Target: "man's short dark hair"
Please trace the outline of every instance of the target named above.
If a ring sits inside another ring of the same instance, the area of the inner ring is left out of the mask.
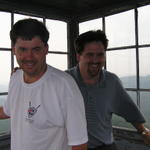
[[[90,31],[89,31],[79,35],[75,41],[75,48],[77,53],[80,54],[83,52],[85,44],[96,41],[97,43],[98,41],[102,42],[102,45],[103,43],[105,49],[107,49],[108,44],[108,40],[104,32],[100,30],[92,30]]]
[[[17,39],[20,38],[26,40],[30,40],[36,36],[37,36],[45,43],[43,44],[47,44],[49,37],[49,33],[45,25],[41,22],[35,19],[34,19],[28,18],[30,19],[26,19],[20,20],[14,24],[10,32],[10,38],[12,42],[13,46],[15,44]]]

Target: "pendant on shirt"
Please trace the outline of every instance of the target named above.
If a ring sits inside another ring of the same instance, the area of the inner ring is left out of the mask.
[[[27,111],[28,117],[25,119],[31,123],[34,121],[32,118],[36,113],[38,109],[40,106],[40,105],[36,107],[31,106],[31,102],[29,102],[29,107]]]

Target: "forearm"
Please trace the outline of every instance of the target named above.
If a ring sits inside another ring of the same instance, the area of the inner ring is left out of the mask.
[[[133,125],[142,136],[145,144],[149,145],[150,147],[150,130],[143,125],[144,124],[138,123],[132,123]]]
[[[87,150],[87,144],[80,144],[82,145],[72,146],[72,150]]]
[[[2,106],[0,106],[0,119],[6,119],[11,118],[5,114]]]
[[[132,125],[136,128],[139,133],[140,133],[144,132],[148,130],[144,125],[145,124],[139,123],[132,123]]]

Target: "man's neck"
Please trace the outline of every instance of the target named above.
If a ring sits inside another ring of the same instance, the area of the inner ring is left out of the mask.
[[[93,85],[97,83],[98,81],[98,79],[83,79],[84,83],[88,85]]]
[[[35,82],[41,78],[46,71],[47,69],[47,64],[44,68],[43,66],[43,71],[42,71],[37,75],[31,75],[24,72],[24,82],[27,83],[31,83]]]
[[[96,84],[99,80],[100,78],[100,74],[98,74],[98,75],[93,77],[84,72],[79,72],[81,73],[81,77],[82,77],[84,83],[90,85]]]

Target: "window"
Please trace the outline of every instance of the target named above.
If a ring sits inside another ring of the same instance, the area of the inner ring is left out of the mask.
[[[3,48],[1,47],[10,48],[11,46],[11,44],[9,36],[9,32],[11,28],[11,14],[9,13],[4,12],[0,12],[0,17],[1,23],[0,34],[1,32],[0,36],[0,40],[1,42],[0,47]]]
[[[139,63],[140,67],[140,88],[146,89],[150,89],[150,69],[148,69],[150,64],[150,52],[149,48],[140,48],[139,51],[139,59],[140,65]]]
[[[67,69],[67,55],[65,54],[57,54],[49,53],[47,56],[47,63],[50,64],[50,65],[60,69],[64,71],[65,70]]]
[[[90,30],[96,30],[101,29],[102,31],[102,19],[100,18],[98,19],[96,19],[84,22],[79,24],[79,32],[80,34]]]
[[[150,31],[149,29],[150,21],[148,18],[149,18],[150,10],[150,5],[147,6],[145,6],[138,9],[139,14],[138,12],[139,19],[138,23],[139,27],[139,44],[150,44],[150,37],[149,39]]]
[[[50,33],[49,44],[49,51],[56,51],[67,52],[67,24],[65,22],[52,20],[48,19],[46,19],[46,25]]]
[[[0,92],[7,92],[8,90],[8,84],[11,72],[11,55],[10,51],[0,51],[0,64],[1,68],[0,79]]]
[[[30,18],[36,19],[42,22],[44,20],[42,18],[31,16],[19,14],[14,14],[14,23],[18,21],[19,20],[23,19]]]
[[[107,58],[106,65],[107,69],[115,73],[119,76],[123,83],[124,87],[128,89],[128,92],[130,92],[130,95],[134,101],[138,106],[143,113],[147,121],[146,125],[150,124],[149,123],[149,119],[148,115],[150,115],[150,110],[148,110],[148,107],[150,103],[150,97],[149,92],[139,92],[142,90],[148,91],[150,88],[149,83],[148,85],[150,78],[150,73],[149,69],[147,69],[150,64],[149,57],[150,57],[149,48],[143,46],[145,45],[139,45],[141,44],[149,44],[148,32],[148,23],[150,23],[147,19],[150,6],[146,6],[138,9],[139,18],[138,19],[139,27],[137,33],[139,32],[139,35],[135,35],[135,23],[137,26],[137,22],[135,22],[134,16],[138,15],[137,14],[136,11],[132,10],[118,14],[112,16],[106,17],[106,32],[108,36],[109,42],[109,48],[107,52]],[[121,118],[117,116],[113,116],[113,125],[117,125],[118,121],[119,122],[119,126],[124,127],[132,127]],[[136,41],[138,38],[135,37],[139,37],[140,41]],[[131,92],[134,93],[134,97],[133,94],[131,96]],[[137,45],[134,44],[137,43]],[[136,48],[131,48],[134,47]]]
[[[4,120],[0,120],[0,133],[8,131],[7,132],[11,131],[10,130],[10,120],[8,119]],[[0,106],[2,106],[7,97],[5,94],[5,96],[1,96],[0,94]]]
[[[106,17],[106,34],[109,40],[109,45],[108,43],[109,48],[114,47],[126,46],[131,45],[135,45],[135,32],[134,15],[134,10],[132,10],[125,12],[121,13]]]
[[[124,87],[127,88],[136,88],[136,56],[135,49],[128,49],[124,50],[119,50],[111,51],[107,51],[106,55],[107,61],[107,70],[108,70],[115,73],[119,76],[122,81]]]
[[[65,22],[52,20],[48,19],[46,19],[46,25],[50,33],[50,36],[48,44],[49,44],[49,54],[47,56],[47,63],[53,66],[62,70],[66,70],[68,65],[67,60],[67,24]],[[54,52],[56,53],[53,53]]]

